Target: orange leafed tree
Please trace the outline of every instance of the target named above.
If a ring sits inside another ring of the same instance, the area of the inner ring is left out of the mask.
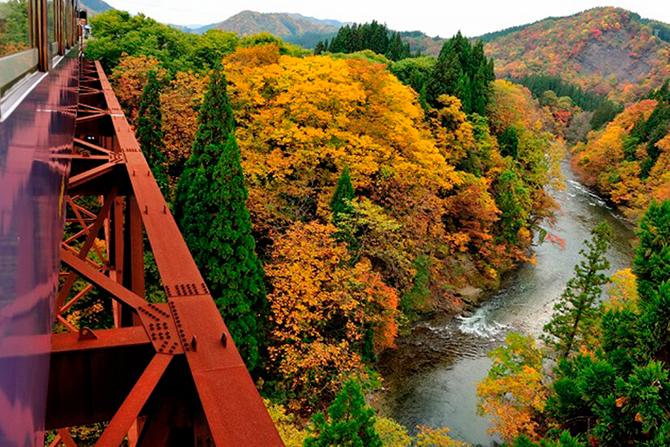
[[[139,104],[142,92],[147,82],[149,72],[155,71],[159,81],[163,81],[167,73],[158,60],[153,56],[148,56],[142,55],[136,56],[124,55],[112,72],[111,77],[115,93],[131,124],[135,124],[139,108]]]
[[[168,163],[169,175],[173,182],[181,175],[184,165],[190,156],[197,128],[197,116],[208,80],[206,76],[201,76],[188,72],[177,72],[176,76],[163,91],[161,95],[161,100],[163,112],[163,126],[165,150],[165,157]]]
[[[279,372],[281,384],[302,410],[313,409],[333,396],[349,375],[361,373],[362,368],[361,350],[370,329],[373,335],[375,347],[379,350],[393,346],[396,334],[397,297],[394,289],[385,285],[377,273],[371,270],[370,263],[364,260],[352,267],[347,261],[349,256],[346,246],[335,241],[336,228],[330,224],[325,225],[314,222],[309,224],[295,223],[274,245],[271,262],[266,267],[266,272],[273,288],[268,297],[271,309],[272,335],[270,350],[271,359]],[[315,394],[314,388],[322,391]]]
[[[543,433],[542,413],[545,407],[548,391],[543,381],[542,370],[542,355],[540,349],[535,346],[535,341],[532,336],[526,336],[516,333],[509,333],[506,345],[496,349],[489,354],[494,362],[487,377],[477,385],[478,405],[478,413],[488,416],[493,425],[491,433],[497,432],[505,441],[512,441],[520,435],[525,435],[534,440],[538,440]]]
[[[574,149],[575,153],[573,163],[585,183],[596,188],[622,208],[627,216],[634,219],[639,218],[653,198],[661,199],[667,197],[670,190],[670,174],[668,174],[670,166],[670,138],[666,137],[656,144],[660,154],[658,160],[646,178],[642,174],[642,163],[648,156],[646,144],[637,142],[631,135],[636,124],[647,121],[658,104],[657,100],[643,100],[628,107],[602,130],[589,133],[587,142],[578,144]]]

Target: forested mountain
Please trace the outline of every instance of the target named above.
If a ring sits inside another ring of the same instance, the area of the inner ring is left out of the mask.
[[[658,88],[670,74],[670,43],[664,39],[668,26],[659,23],[643,20],[636,14],[619,8],[608,7],[592,9],[570,17],[548,19],[508,32],[502,32],[486,45],[487,54],[496,59],[497,74],[502,77],[517,78],[534,74],[561,76],[563,80],[589,89],[594,93],[607,95],[611,98],[626,102],[634,101],[653,88]]]
[[[243,11],[222,22],[205,25],[186,26],[170,24],[170,26],[185,32],[201,34],[211,29],[219,29],[236,33],[241,36],[247,36],[264,32],[310,49],[314,47],[320,40],[330,38],[336,34],[339,28],[348,24],[335,20],[313,18],[295,13],[262,13],[250,11]]]
[[[319,40],[329,38],[337,33],[338,29],[337,22],[319,20],[302,16],[298,14],[282,13],[262,13],[251,11],[243,11],[210,28],[237,33],[240,36],[248,36],[260,33],[266,32],[290,42],[309,48],[313,48]]]
[[[102,0],[80,0],[80,4],[88,13],[90,18],[91,17],[101,13],[114,9],[114,8]]]
[[[340,28],[343,26],[352,24],[349,22],[341,22],[337,20],[327,19],[320,19],[312,17],[306,16],[296,13],[289,13],[289,15],[294,17],[298,19],[302,19],[314,22],[315,23],[323,25],[332,26],[336,28]]]

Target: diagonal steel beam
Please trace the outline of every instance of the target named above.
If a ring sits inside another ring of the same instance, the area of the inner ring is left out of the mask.
[[[78,138],[74,138],[74,143],[79,146],[96,151],[109,155],[113,152],[109,150],[88,142],[84,140]]]
[[[71,436],[68,429],[64,428],[62,429],[58,429],[57,432],[61,442],[67,447],[77,447],[76,443]]]
[[[108,113],[104,112],[102,113],[97,113],[90,115],[86,115],[77,117],[76,119],[77,123],[99,119],[104,117],[108,115]]]
[[[113,296],[112,298],[125,304],[136,310],[147,303],[145,300],[102,273],[92,267],[88,263],[61,247],[60,254],[62,263],[63,262],[79,274],[95,285],[101,288]]]
[[[95,445],[97,447],[118,447],[122,442],[131,426],[138,416],[143,407],[174,357],[170,355],[156,354],[123,403]]]
[[[91,169],[71,177],[69,183],[69,187],[70,189],[81,185],[82,184],[101,176],[113,170],[117,166],[118,162],[117,160],[114,160]]]
[[[106,197],[102,207],[91,228],[84,243],[79,251],[78,257],[81,259],[85,259],[92,246],[94,245],[96,237],[110,213],[111,207],[117,195],[118,187],[115,185]],[[66,279],[57,296],[56,306],[56,310],[60,315],[60,310],[64,303],[77,277],[76,273],[70,273]]]

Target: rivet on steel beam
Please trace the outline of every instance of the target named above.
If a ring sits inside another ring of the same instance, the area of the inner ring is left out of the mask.
[[[85,340],[93,340],[98,339],[98,338],[90,328],[86,327],[82,327],[79,332],[78,341]]]
[[[151,175],[151,171],[149,170],[147,170],[147,176],[150,176]]]
[[[225,332],[221,334],[221,341],[224,347],[228,346],[227,345],[227,336]]]
[[[145,214],[148,214],[148,205],[145,205]]]
[[[166,214],[167,214],[167,207],[165,204],[163,208],[163,213]]]
[[[133,168],[133,176],[137,175],[136,174],[135,170]]]

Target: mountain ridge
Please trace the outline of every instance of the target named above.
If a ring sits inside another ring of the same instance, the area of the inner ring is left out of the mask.
[[[604,94],[622,102],[634,101],[650,90],[659,87],[670,75],[670,42],[665,38],[670,26],[659,22],[641,18],[638,14],[621,8],[602,7],[590,9],[574,15],[556,18],[549,18],[506,32],[502,31],[486,44],[487,56],[495,58],[497,76],[505,78],[520,78],[526,75],[559,75],[567,81],[600,94]]]
[[[80,0],[80,4],[87,12],[90,17],[92,17],[98,14],[111,10],[116,9],[102,0]]]

